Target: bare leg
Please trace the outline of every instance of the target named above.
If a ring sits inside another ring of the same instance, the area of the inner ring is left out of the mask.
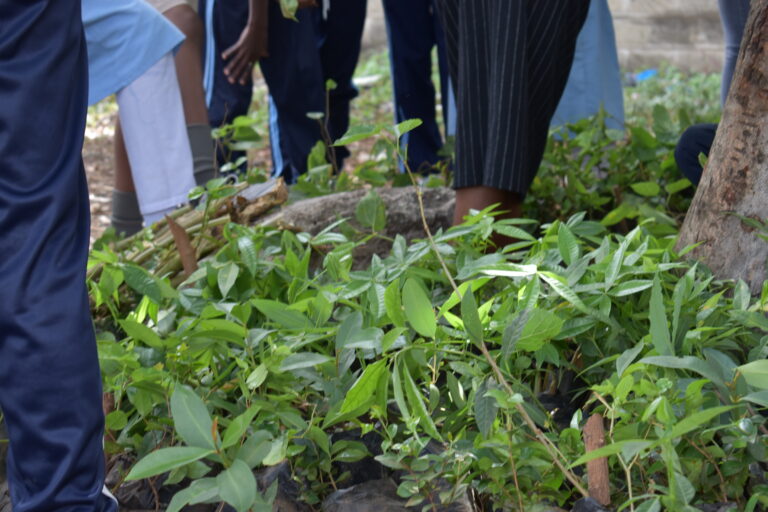
[[[460,188],[456,190],[456,203],[454,217],[454,226],[463,222],[465,216],[469,214],[469,209],[482,210],[494,204],[499,204],[498,210],[504,212],[496,218],[514,218],[522,216],[522,201],[518,194],[490,187],[482,186]]]
[[[186,37],[175,56],[175,63],[182,99],[185,117],[187,125],[198,124],[208,125],[208,115],[203,87],[202,54],[204,31],[202,22],[196,12],[188,5],[178,5],[164,12],[164,16],[183,32]]]
[[[196,184],[204,185],[210,180],[216,177],[217,173],[214,161],[215,147],[211,134],[203,84],[202,53],[204,38],[204,27],[198,15],[189,5],[179,5],[164,11],[164,16],[183,32],[186,38],[174,58],[182,100],[185,120],[193,158],[194,173]]]
[[[122,192],[135,193],[135,188],[132,177],[130,164],[128,158],[119,117],[116,122],[114,140],[115,189]]]
[[[456,202],[454,216],[454,225],[462,224],[465,216],[469,214],[470,209],[481,210],[498,203],[497,209],[501,212],[496,219],[519,218],[522,214],[522,200],[518,194],[486,186],[477,186],[456,189]],[[508,237],[495,233],[490,240],[498,247],[502,247],[516,241]]]
[[[111,224],[118,233],[129,237],[142,229],[143,221],[138,202],[132,177],[130,165],[123,137],[122,129],[118,118],[115,126],[114,149],[115,183],[112,198],[112,207]]]

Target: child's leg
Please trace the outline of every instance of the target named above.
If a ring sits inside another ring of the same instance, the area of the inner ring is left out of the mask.
[[[214,158],[215,147],[211,134],[203,84],[202,54],[204,42],[204,32],[203,23],[193,8],[188,4],[180,4],[172,7],[163,12],[164,16],[183,32],[186,37],[175,57],[175,61],[187,127],[193,157],[195,178],[199,186],[216,177]]]
[[[143,219],[141,214],[131,173],[131,168],[129,162],[121,127],[118,119],[115,126],[114,145],[115,184],[112,195],[112,207],[111,224],[117,233],[126,236],[130,236],[141,230],[143,225]]]
[[[188,193],[195,185],[191,150],[186,131],[184,113],[173,58],[170,53],[162,58],[138,79],[117,93],[119,112],[123,135],[141,212],[147,225],[160,219],[178,205],[187,202]]]

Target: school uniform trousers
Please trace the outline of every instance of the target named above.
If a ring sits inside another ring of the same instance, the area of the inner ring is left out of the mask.
[[[509,191],[524,197],[539,167],[546,143],[550,121],[565,87],[571,67],[577,37],[587,15],[590,0],[440,0],[439,5],[447,40],[449,68],[456,87],[458,116],[454,184],[456,188],[483,186]]]
[[[104,468],[100,373],[85,284],[85,269],[89,239],[88,193],[81,158],[87,99],[87,64],[79,0],[0,0],[0,401],[10,441],[7,472],[14,511],[117,511],[116,502],[103,494]]]
[[[395,122],[399,123],[411,119],[421,119],[424,124],[402,136],[401,144],[407,151],[409,168],[414,172],[424,167],[429,168],[445,158],[437,153],[443,148],[443,140],[437,121],[435,105],[435,87],[432,80],[432,50],[437,47],[441,99],[446,135],[453,135],[455,131],[455,108],[446,57],[445,38],[434,0],[382,0],[388,37],[390,61],[394,100]]]
[[[326,124],[330,138],[335,141],[348,130],[350,101],[359,94],[351,81],[359,57],[366,10],[366,0],[332,0],[327,10],[319,8],[303,9],[297,12],[298,23],[283,17],[277,2],[269,1],[269,57],[258,62],[269,89],[270,135],[274,173],[292,183],[307,170],[307,158],[312,148],[323,136],[318,120],[308,118],[307,113],[324,113],[326,109],[326,80],[333,80],[337,87],[328,93],[328,117]],[[220,126],[248,112],[252,98],[252,84],[229,84],[223,72],[226,63],[219,55],[238,40],[248,16],[248,2],[244,0],[201,0],[200,11],[206,27],[205,84],[211,126]],[[348,154],[345,148],[336,148],[336,158],[340,163]]]

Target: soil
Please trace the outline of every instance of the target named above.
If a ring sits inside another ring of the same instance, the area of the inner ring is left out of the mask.
[[[100,112],[93,110],[89,112],[83,151],[83,157],[89,188],[89,195],[91,211],[91,245],[98,238],[109,225],[110,221],[112,187],[114,182],[113,140],[116,115],[114,111]]]

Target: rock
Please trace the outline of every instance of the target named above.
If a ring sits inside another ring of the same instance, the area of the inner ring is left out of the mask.
[[[256,476],[260,492],[265,492],[277,480],[278,484],[277,494],[273,506],[273,512],[311,512],[313,509],[301,501],[301,495],[298,483],[292,477],[289,462],[285,461],[277,465],[264,468],[257,472]]]
[[[337,491],[326,498],[322,505],[322,512],[409,512],[422,510],[425,504],[424,502],[410,507],[406,507],[406,501],[397,495],[397,487],[394,481],[389,478],[370,481]],[[461,501],[452,504],[430,508],[430,512],[472,512],[474,509],[466,496]]]
[[[361,437],[359,428],[358,430],[344,431],[335,433],[330,437],[333,443],[340,441],[357,441],[363,443],[371,456],[367,457],[355,462],[334,462],[333,464],[338,474],[349,473],[349,477],[341,481],[337,482],[340,488],[345,488],[373,480],[380,480],[386,478],[388,474],[387,469],[377,461],[375,460],[375,456],[382,454],[381,445],[382,437],[376,432],[372,431]]]
[[[572,507],[572,512],[611,512],[610,509],[603,507],[602,505],[592,498],[582,498],[575,503],[573,509]]]
[[[368,190],[358,190],[298,201],[284,207],[278,212],[260,220],[258,224],[280,226],[299,231],[315,234],[342,217],[348,219],[351,225],[358,227],[355,220],[355,210],[360,200],[368,194]],[[412,187],[399,187],[397,188],[379,188],[375,190],[386,205],[387,221],[383,235],[393,238],[399,234],[409,240],[426,237],[420,215],[416,193]],[[455,196],[453,190],[446,188],[426,188],[422,192],[427,222],[433,232],[440,228],[446,229],[452,225]],[[362,265],[367,263],[374,253],[384,257],[389,253],[391,245],[388,241],[378,238],[359,248],[355,255],[355,261]]]
[[[739,509],[737,503],[717,503],[715,504],[710,504],[698,505],[695,507],[704,512],[731,512]]]
[[[0,482],[0,512],[11,512],[11,504],[10,495],[7,482],[4,480]]]
[[[322,512],[404,512],[408,510],[405,506],[405,501],[397,496],[395,483],[391,479],[387,478],[367,482],[334,492],[323,501]]]

